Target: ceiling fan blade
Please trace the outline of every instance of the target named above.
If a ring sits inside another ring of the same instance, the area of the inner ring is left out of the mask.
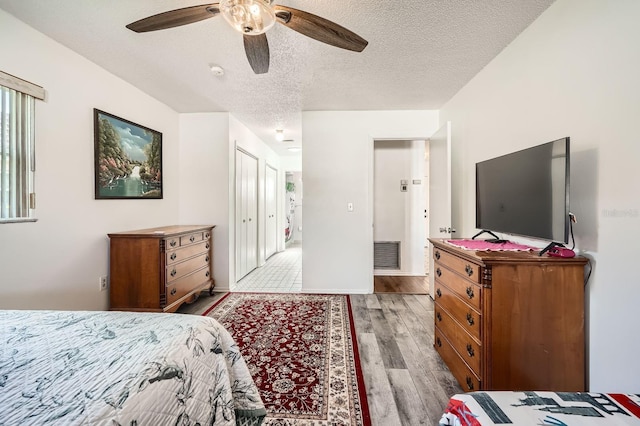
[[[127,25],[126,28],[139,33],[165,29],[184,25],[196,22],[216,16],[219,12],[219,3],[213,3],[196,6],[193,6],[169,11],[158,14],[139,20]]]
[[[257,35],[245,35],[243,36],[246,55],[249,62],[253,70],[257,74],[263,74],[268,72],[269,68],[269,46],[265,33]]]
[[[349,50],[360,52],[367,46],[368,42],[357,34],[331,21],[313,14],[292,8],[280,5],[274,5],[274,8],[278,22],[304,35],[330,45]]]

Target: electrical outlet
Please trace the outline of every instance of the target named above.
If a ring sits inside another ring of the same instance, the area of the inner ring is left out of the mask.
[[[99,278],[99,287],[100,291],[104,291],[107,290],[107,276],[102,276],[100,277]]]

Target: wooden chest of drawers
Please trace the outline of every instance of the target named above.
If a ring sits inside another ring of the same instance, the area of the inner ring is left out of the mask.
[[[182,303],[197,299],[200,291],[207,288],[211,291],[214,285],[213,276],[213,226],[169,226],[141,230],[108,234],[110,241],[110,310],[153,311],[174,312]]]
[[[433,245],[435,294],[435,347],[464,390],[526,390],[585,391],[584,288],[584,258],[563,259],[538,256],[537,252],[466,251],[440,240],[430,240]]]

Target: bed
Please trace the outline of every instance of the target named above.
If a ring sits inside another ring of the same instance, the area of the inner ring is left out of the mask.
[[[112,425],[260,425],[267,414],[246,364],[230,334],[211,317],[158,313],[47,311],[6,311],[0,311],[0,425],[27,424],[67,425],[71,424]]]
[[[439,425],[502,425],[506,424],[523,425],[583,426],[640,425],[640,395],[607,393],[551,392],[525,392],[492,391],[488,392],[474,392],[454,395],[450,400],[447,408],[440,421]]]

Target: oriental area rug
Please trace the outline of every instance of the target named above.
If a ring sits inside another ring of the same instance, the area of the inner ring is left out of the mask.
[[[371,424],[352,317],[349,296],[342,295],[271,294],[267,293],[229,293],[211,307],[203,315],[212,317],[222,324],[235,339],[254,379],[267,410],[265,425],[358,425],[367,426]]]

